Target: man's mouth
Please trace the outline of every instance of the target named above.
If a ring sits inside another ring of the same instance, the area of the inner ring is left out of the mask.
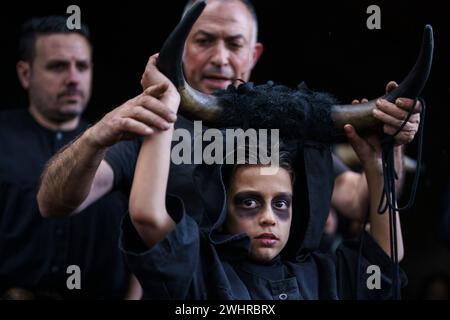
[[[79,98],[83,98],[84,94],[82,91],[78,90],[66,90],[58,95],[59,98],[72,99]]]
[[[231,84],[233,80],[231,78],[219,75],[208,75],[203,77],[204,81],[209,85],[207,86],[217,89],[225,89]]]

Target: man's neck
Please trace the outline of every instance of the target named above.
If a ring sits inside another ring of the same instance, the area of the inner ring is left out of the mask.
[[[37,123],[43,127],[52,131],[70,131],[76,129],[79,123],[81,117],[77,117],[71,120],[66,121],[62,122],[56,122],[49,119],[45,117],[32,105],[29,107],[29,111],[32,116],[36,121]]]

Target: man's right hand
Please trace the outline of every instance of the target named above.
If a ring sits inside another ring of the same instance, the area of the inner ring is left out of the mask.
[[[177,118],[175,113],[168,108],[160,101],[154,97],[155,93],[150,88],[136,97],[131,99],[107,114],[95,125],[88,129],[86,137],[91,144],[98,148],[103,148],[108,147],[122,140],[131,140],[138,136],[149,136],[156,130],[166,130],[170,128],[170,124],[174,123]],[[153,88],[153,90],[161,90],[165,88]]]

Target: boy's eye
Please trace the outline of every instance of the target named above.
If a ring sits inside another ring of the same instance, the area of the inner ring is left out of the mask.
[[[287,203],[284,201],[278,201],[274,203],[274,206],[279,209],[286,209],[287,207]]]
[[[277,210],[288,210],[290,207],[290,201],[286,200],[277,200],[273,202],[273,207]]]
[[[258,206],[258,202],[254,199],[246,199],[242,201],[241,206],[245,208],[250,209],[257,208]]]

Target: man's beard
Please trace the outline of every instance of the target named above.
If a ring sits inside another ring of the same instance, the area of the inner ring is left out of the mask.
[[[85,109],[87,105],[83,102],[79,102],[70,107],[68,107],[67,103],[63,103],[62,101],[57,101],[55,105],[51,108],[45,107],[40,106],[42,105],[36,105],[36,107],[41,114],[47,119],[55,123],[61,124],[65,122],[71,121],[81,116]]]

